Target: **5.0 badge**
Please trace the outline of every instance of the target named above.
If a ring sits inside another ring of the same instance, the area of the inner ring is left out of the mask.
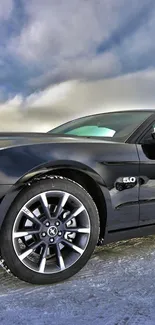
[[[124,177],[123,179],[123,183],[135,183],[136,181],[136,177]]]

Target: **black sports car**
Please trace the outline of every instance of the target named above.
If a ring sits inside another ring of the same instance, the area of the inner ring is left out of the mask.
[[[148,235],[155,233],[155,110],[132,111],[114,112],[94,115],[78,119],[65,124],[47,133],[0,133],[0,250],[1,258],[14,275],[25,281],[39,284],[52,283],[63,280],[73,275],[83,267],[90,257],[96,245],[100,245],[119,240]]]

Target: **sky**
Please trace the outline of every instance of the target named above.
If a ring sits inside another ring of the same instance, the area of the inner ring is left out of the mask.
[[[8,130],[45,131],[69,119],[95,112],[131,108],[155,108],[155,102],[155,5],[155,0],[35,0],[0,0],[0,131]]]

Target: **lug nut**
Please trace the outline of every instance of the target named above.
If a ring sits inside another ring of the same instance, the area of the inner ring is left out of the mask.
[[[60,224],[60,222],[58,221],[54,224],[57,226],[61,225]]]
[[[47,221],[45,225],[48,227],[50,226],[50,223],[48,222]]]
[[[58,236],[61,236],[62,234],[62,232],[60,230],[58,233]]]
[[[54,241],[54,239],[52,238],[50,238],[50,242],[53,243]]]
[[[41,237],[45,237],[46,235],[46,233],[44,231],[41,235],[43,236]]]

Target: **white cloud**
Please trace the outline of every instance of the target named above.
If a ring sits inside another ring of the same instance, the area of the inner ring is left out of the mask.
[[[125,75],[125,76],[98,81],[87,82],[71,81],[48,87],[48,88],[42,91],[32,94],[25,99],[20,96],[17,96],[11,100],[0,105],[0,132],[5,130],[10,131],[46,131],[59,124],[73,118],[90,114],[112,110],[116,110],[134,108],[155,108],[155,95],[154,91],[155,75],[155,70],[151,69],[138,73]]]
[[[99,0],[96,4],[93,0],[87,1],[78,0],[56,1],[52,1],[33,0],[25,2],[25,10],[29,17],[29,21],[17,38],[12,41],[12,47],[16,53],[17,53],[23,58],[30,61],[37,60],[39,61],[46,58],[58,61],[60,57],[66,58],[81,55],[87,55],[94,50],[99,43],[108,36],[111,31],[115,28],[118,22],[118,13],[114,10],[116,6],[114,0],[104,1],[106,0]],[[123,3],[123,0],[119,0],[119,4]]]
[[[131,35],[123,40],[122,41],[119,51],[123,55],[132,63],[134,60],[138,67],[139,61],[141,61],[142,57],[145,58],[144,64],[146,64],[149,68],[150,62],[150,58],[152,58],[154,62],[155,50],[155,44],[154,40],[155,20],[155,12],[153,7],[151,12],[151,9],[147,20],[147,14],[145,18],[145,14],[144,16],[143,23],[137,28],[136,32],[131,33]]]
[[[154,10],[151,0],[96,0],[43,0],[23,0],[22,2],[24,13],[26,19],[22,25],[21,30],[16,31],[16,35],[9,39],[6,47],[7,55],[10,55],[17,62],[23,65],[23,71],[26,69],[24,86],[30,89],[41,89],[53,84],[64,81],[77,79],[82,80],[99,80],[114,76],[123,74],[123,71],[136,71],[136,66],[142,68],[150,65],[150,54],[154,52],[155,48],[153,40],[155,27]],[[101,45],[101,52],[97,53]],[[102,53],[102,45],[105,46]],[[149,59],[147,62],[147,55],[149,55]]]
[[[59,85],[55,85],[46,89],[42,91],[37,92],[32,94],[27,97],[25,103],[27,107],[35,108],[38,107],[49,107],[49,108],[54,105],[57,104],[58,100],[61,99],[61,101],[65,100],[73,85],[73,83],[71,82],[64,82]]]
[[[13,0],[1,0],[0,3],[0,20],[5,20],[9,19],[10,16],[13,8]]]
[[[120,29],[121,33],[123,32],[123,27],[133,15],[138,15],[138,10],[147,3],[143,0],[139,5],[139,0],[131,0],[130,2],[122,0],[100,0],[96,1],[92,0],[43,0],[33,0],[29,1],[23,1],[27,22],[16,37],[12,38],[8,44],[7,49],[9,53],[14,55],[31,70],[31,67],[39,69],[39,75],[36,77],[31,76],[28,82],[29,86],[38,87],[44,87],[52,83],[73,79],[100,79],[121,73],[121,55],[118,54],[116,48],[111,48],[101,55],[96,52],[99,45],[112,37],[114,33]]]
[[[119,74],[121,70],[121,65],[118,57],[113,54],[114,53],[106,52],[98,56],[94,56],[87,58],[80,59],[76,59],[72,62],[68,60],[64,60],[60,62],[59,66],[56,66],[53,70],[49,70],[42,74],[40,77],[30,78],[28,85],[31,87],[39,87],[46,86],[52,82],[57,79],[61,81],[66,80],[74,80],[75,78],[80,80],[83,79],[93,80],[96,79],[103,79],[108,76],[108,77],[112,75]]]

